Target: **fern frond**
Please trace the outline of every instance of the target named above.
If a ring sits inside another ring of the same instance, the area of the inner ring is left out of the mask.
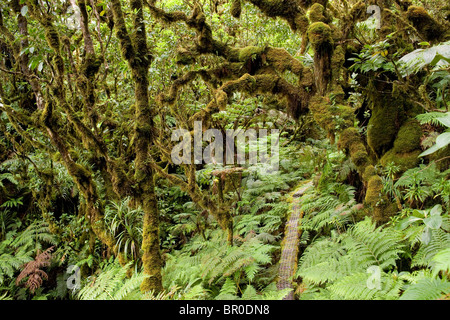
[[[373,288],[371,289],[367,284],[368,275],[364,272],[360,272],[343,278],[338,281],[332,285],[326,287],[333,293],[333,298],[337,299],[346,300],[370,300],[374,299],[377,295],[377,289]]]
[[[450,246],[449,248],[441,250],[434,256],[432,260],[429,264],[433,271],[433,276],[435,277],[441,272],[447,273],[447,275],[450,271]]]
[[[442,296],[450,293],[450,282],[443,279],[427,277],[421,279],[416,283],[409,286],[407,288],[400,298],[400,300],[434,300],[438,299]]]
[[[22,232],[17,236],[11,244],[12,247],[17,248],[24,248],[32,250],[36,249],[41,250],[44,243],[52,245],[56,245],[57,243],[55,236],[51,232],[47,222],[41,221],[36,221],[30,225]]]
[[[235,282],[229,277],[227,277],[224,283],[221,288],[219,294],[214,298],[217,300],[234,300],[239,298],[236,296],[237,292],[237,287]]]
[[[116,261],[113,264],[107,265],[97,277],[93,277],[77,294],[79,299],[84,300],[119,300],[124,299],[132,292],[139,288],[140,284],[145,277],[143,274],[134,274],[131,278],[127,278],[127,271],[133,262],[130,262],[126,265],[122,267]]]
[[[414,267],[423,267],[427,266],[434,256],[439,252],[450,247],[450,234],[441,229],[433,230],[432,231],[431,241],[427,244],[422,244],[417,252],[413,257],[411,265]]]
[[[364,268],[366,268],[372,265],[376,265],[384,270],[394,266],[396,261],[399,257],[399,253],[403,252],[399,234],[394,229],[382,229],[381,227],[377,228],[374,222],[367,217],[365,220],[353,226],[348,233],[347,244],[349,248],[349,254],[353,254],[358,257],[359,264]]]

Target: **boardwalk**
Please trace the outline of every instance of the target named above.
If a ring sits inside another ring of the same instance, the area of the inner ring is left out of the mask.
[[[308,182],[293,193],[293,201],[291,214],[289,215],[285,230],[285,236],[283,242],[281,256],[279,266],[277,287],[279,290],[287,288],[293,288],[292,280],[295,273],[298,261],[298,254],[299,242],[301,234],[300,228],[299,228],[301,219],[304,213],[300,210],[301,206],[301,197],[307,190],[313,186],[312,182]],[[283,300],[294,300],[294,295],[292,290]]]

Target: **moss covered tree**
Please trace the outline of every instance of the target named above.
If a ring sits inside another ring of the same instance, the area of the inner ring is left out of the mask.
[[[233,222],[230,211],[234,201],[223,198],[222,187],[238,173],[225,170],[215,174],[216,195],[201,186],[197,178],[198,163],[182,165],[183,177],[174,167],[169,154],[174,145],[170,142],[170,132],[177,126],[193,132],[195,121],[202,120],[204,131],[215,126],[220,111],[226,111],[235,94],[240,93],[250,97],[264,97],[266,106],[273,105],[296,121],[312,116],[315,121],[351,160],[355,166],[367,214],[380,223],[386,221],[398,207],[382,194],[383,183],[376,167],[394,162],[404,171],[418,165],[422,128],[414,117],[428,108],[426,98],[418,89],[421,75],[402,76],[394,57],[396,53],[409,53],[426,41],[431,45],[450,39],[448,17],[440,17],[409,0],[386,1],[326,0],[243,0],[219,1],[185,1],[183,9],[166,10],[163,1],[145,0],[113,1],[87,0],[68,1],[13,0],[0,3],[0,51],[1,109],[12,128],[1,127],[3,135],[18,153],[37,149],[46,153],[51,160],[64,165],[82,195],[81,213],[89,222],[92,244],[97,239],[126,266],[129,257],[118,249],[117,241],[108,230],[104,215],[107,203],[128,197],[133,198],[132,207],[143,209],[142,265],[147,276],[141,284],[142,291],[161,291],[163,259],[160,248],[160,221],[155,184],[161,180],[180,187],[200,209],[213,216],[220,227],[228,233],[228,244],[233,245]],[[234,25],[227,32],[239,40],[243,33],[237,33],[247,7],[252,6],[269,19],[278,19],[289,26],[292,38],[302,39],[297,56],[282,48],[223,39],[213,20],[232,15]],[[178,30],[182,34],[170,49],[177,64],[169,80],[163,78],[155,67],[163,54],[152,42],[166,29]],[[357,29],[370,15],[367,10],[369,4],[380,7],[380,28],[371,40],[363,39]],[[380,65],[363,72],[348,59],[360,56],[360,63],[380,56]],[[42,190],[42,209],[44,214],[52,192],[51,188]],[[355,80],[363,102],[356,107],[352,102]],[[360,121],[363,113],[371,114],[366,122]],[[312,54],[312,64],[305,61],[306,53]],[[201,107],[189,109],[187,104],[200,103]],[[155,89],[160,81],[168,85],[162,89]],[[372,52],[378,43],[385,44],[376,52]],[[69,8],[77,8],[79,14],[71,14]],[[53,218],[45,215],[51,225]]]

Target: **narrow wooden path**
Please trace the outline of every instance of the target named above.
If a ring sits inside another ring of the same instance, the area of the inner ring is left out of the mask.
[[[301,210],[301,198],[306,191],[314,185],[311,180],[296,190],[293,194],[293,198],[292,209],[287,221],[285,231],[285,235],[282,244],[281,259],[280,257],[279,265],[277,287],[279,290],[287,288],[293,288],[292,280],[295,274],[298,262],[298,256],[299,242],[301,234],[300,226],[300,222],[303,216],[303,212]],[[292,290],[283,300],[294,300],[294,294]]]

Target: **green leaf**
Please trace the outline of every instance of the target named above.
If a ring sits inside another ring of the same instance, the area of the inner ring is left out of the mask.
[[[431,154],[449,145],[450,143],[450,132],[444,132],[436,138],[436,144],[419,155],[419,157],[423,157]]]
[[[434,229],[439,229],[442,223],[442,217],[440,216],[431,216],[429,217],[424,219],[424,222],[429,228]]]
[[[406,228],[414,222],[416,221],[423,220],[422,218],[414,217],[415,216],[410,216],[406,218],[402,220],[401,220],[398,226],[399,229],[402,230]]]
[[[433,216],[440,216],[442,213],[442,206],[438,204],[439,205],[435,205],[430,211],[430,215]]]

